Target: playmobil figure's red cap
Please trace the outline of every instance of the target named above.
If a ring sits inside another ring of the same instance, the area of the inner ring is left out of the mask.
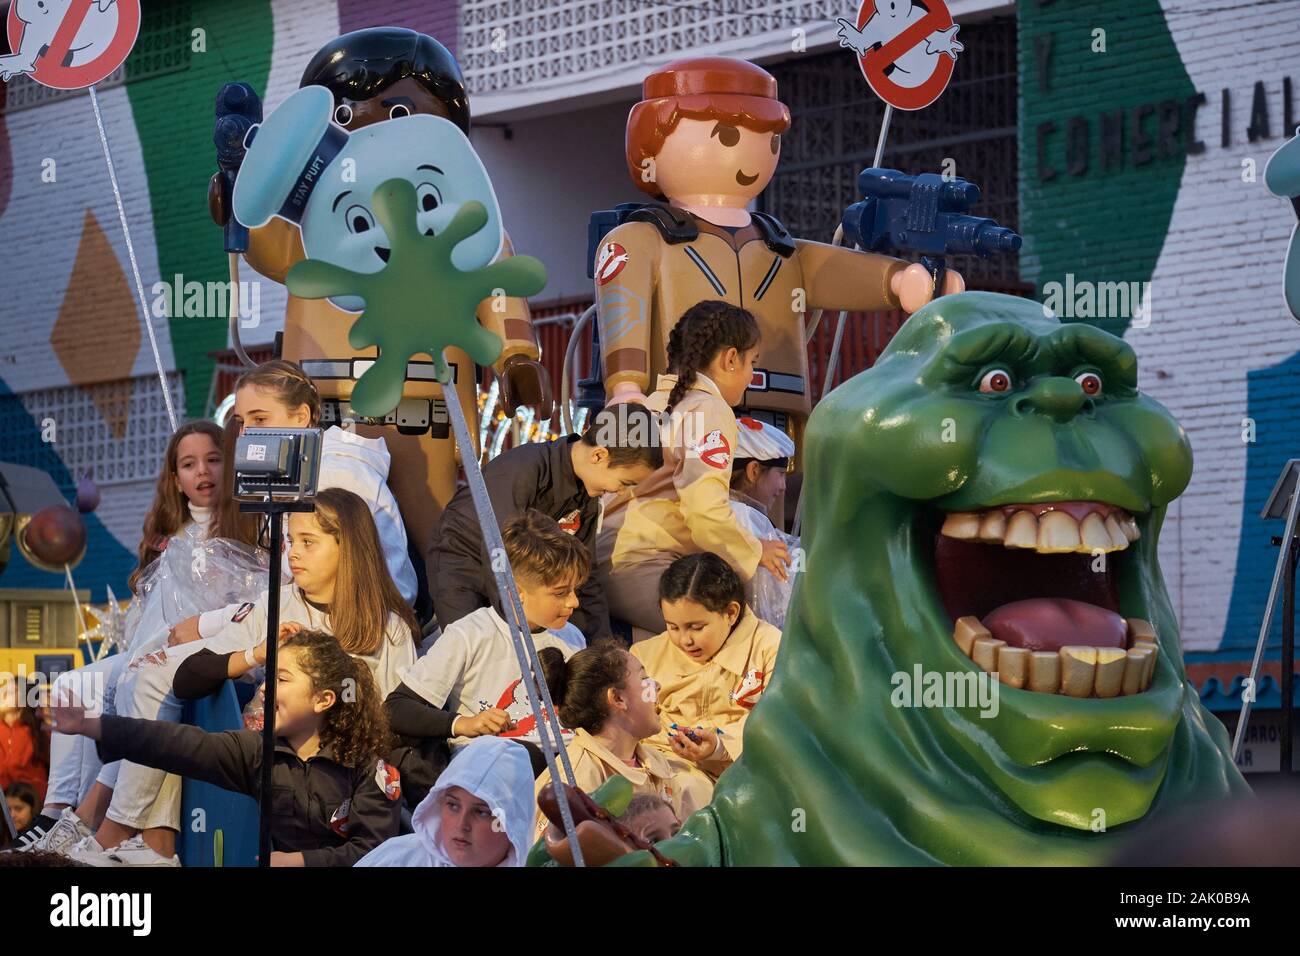
[[[680,59],[667,64],[663,69],[650,74],[644,81],[643,98],[647,100],[665,97],[701,95],[735,95],[752,96],[775,100],[777,96],[777,84],[775,78],[761,67],[747,61],[729,57],[707,56]]]
[[[790,126],[790,115],[787,107],[777,99],[777,83],[774,77],[760,66],[741,59],[719,56],[703,56],[675,60],[646,78],[643,85],[644,98],[629,112],[625,144],[629,174],[637,188],[657,198],[661,195],[658,185],[642,176],[641,161],[658,154],[666,138],[682,118],[716,121],[758,132],[783,133]]]

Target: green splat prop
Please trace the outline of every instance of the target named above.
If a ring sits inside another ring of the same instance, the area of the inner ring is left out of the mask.
[[[365,308],[350,330],[349,343],[357,349],[378,345],[380,358],[357,381],[350,401],[360,415],[382,418],[399,404],[409,359],[423,353],[433,360],[438,381],[447,385],[452,378],[442,352],[447,347],[461,347],[477,365],[490,366],[501,353],[501,339],[478,323],[475,311],[482,301],[495,295],[525,297],[541,291],[547,279],[544,265],[532,256],[511,256],[477,269],[462,271],[451,262],[455,245],[482,229],[489,222],[485,206],[477,201],[466,202],[444,230],[434,235],[423,235],[416,223],[417,200],[415,187],[403,178],[384,181],[373,193],[373,211],[390,242],[389,260],[378,272],[357,272],[313,258],[298,263],[288,272],[287,287],[296,296],[312,299],[352,294],[364,300]]]
[[[1137,833],[1189,804],[1248,795],[1250,789],[1232,762],[1226,730],[1204,709],[1185,673],[1175,618],[1158,563],[1158,539],[1167,507],[1191,479],[1192,457],[1186,434],[1166,409],[1137,389],[1137,359],[1125,341],[1091,326],[1061,323],[1031,300],[971,291],[940,298],[912,315],[873,367],[836,388],[815,408],[806,433],[806,570],[797,583],[775,675],[746,724],[743,755],[719,780],[712,802],[658,849],[684,865],[1104,865]],[[968,610],[986,621],[990,606],[1027,598],[1084,600],[1096,606],[1102,622],[1146,621],[1155,629],[1158,651],[1148,688],[1103,699],[999,685],[996,714],[971,699],[965,705],[896,706],[899,674],[983,674],[954,638],[954,620]],[[1137,539],[1100,553],[1050,553],[1006,547],[1002,540],[957,539],[939,533],[952,513],[983,514],[1067,503],[1105,503],[1104,512],[1137,528]],[[650,856],[636,852],[619,864],[647,865]]]

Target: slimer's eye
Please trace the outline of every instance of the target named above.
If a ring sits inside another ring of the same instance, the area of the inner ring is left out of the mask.
[[[417,201],[419,212],[429,212],[438,208],[442,202],[440,193],[436,187],[429,183],[421,183],[417,188]]]
[[[980,381],[979,389],[980,393],[1002,393],[1010,391],[1012,387],[1012,380],[1009,372],[1000,368],[987,371]]]
[[[362,205],[352,205],[346,210],[345,221],[350,232],[357,234],[361,234],[373,228],[375,224],[372,214]]]
[[[1091,396],[1095,396],[1101,394],[1102,390],[1102,380],[1098,374],[1091,372],[1085,372],[1075,376],[1075,381],[1079,384],[1086,395]]]

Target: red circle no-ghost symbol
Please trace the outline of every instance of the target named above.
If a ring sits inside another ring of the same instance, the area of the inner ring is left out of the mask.
[[[617,276],[626,265],[629,259],[627,251],[617,242],[607,242],[601,249],[595,272],[596,279],[599,285],[604,285]]]
[[[30,9],[17,3],[11,5],[6,24],[7,35],[13,54],[5,58],[10,75],[26,74],[36,82],[54,89],[71,90],[85,88],[101,81],[115,71],[128,57],[137,39],[141,22],[140,0],[69,0],[61,12],[56,4],[46,3]],[[20,12],[33,20],[22,19]]]

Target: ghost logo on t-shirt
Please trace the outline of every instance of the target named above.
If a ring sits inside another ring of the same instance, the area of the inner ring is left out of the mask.
[[[503,692],[496,703],[496,707],[505,711],[514,723],[514,727],[499,734],[500,737],[524,737],[541,739],[536,724],[536,720],[522,678],[516,678]],[[562,728],[561,732],[564,739],[568,739],[573,732],[567,728]],[[543,709],[543,718],[547,714]]]
[[[581,515],[580,510],[575,509],[563,516],[558,521],[559,527],[565,532],[571,535],[576,534],[581,526]]]
[[[242,622],[254,608],[254,604],[249,602],[245,602],[238,607],[231,619],[232,622],[237,623]]]

